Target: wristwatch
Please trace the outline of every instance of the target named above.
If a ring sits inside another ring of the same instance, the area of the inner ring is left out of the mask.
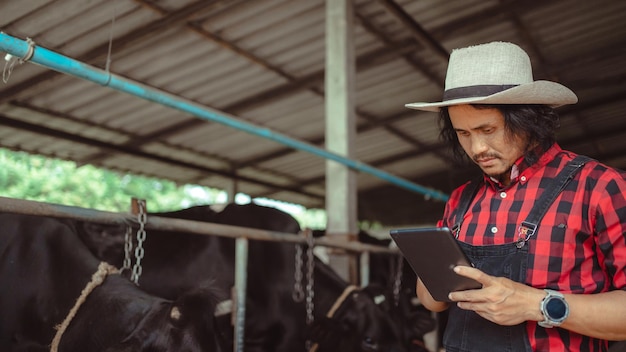
[[[547,294],[540,303],[540,310],[545,320],[538,322],[538,325],[545,328],[551,328],[556,326],[560,326],[569,314],[569,306],[562,293],[549,289],[545,289]]]

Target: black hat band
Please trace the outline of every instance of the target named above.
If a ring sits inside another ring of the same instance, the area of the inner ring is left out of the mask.
[[[476,85],[472,86],[453,88],[445,91],[443,95],[443,101],[455,100],[456,99],[479,97],[485,97],[497,93],[504,91],[517,86],[518,85]]]

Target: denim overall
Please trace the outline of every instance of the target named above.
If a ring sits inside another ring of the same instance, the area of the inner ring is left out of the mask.
[[[460,245],[475,267],[492,276],[505,277],[517,282],[525,283],[528,258],[528,246],[526,242],[533,236],[541,219],[554,200],[589,158],[582,156],[578,156],[567,165],[551,182],[536,202],[527,219],[520,224],[518,241],[501,245],[479,246],[474,246],[458,241]],[[449,315],[443,342],[446,352],[485,352],[492,351],[503,352],[508,351],[513,352],[532,351],[527,334],[526,322],[512,326],[502,326],[483,318],[473,311],[459,309],[453,302],[449,309]],[[472,182],[465,188],[455,215],[455,223],[453,230],[457,236],[461,225],[461,221],[479,187],[478,182]]]

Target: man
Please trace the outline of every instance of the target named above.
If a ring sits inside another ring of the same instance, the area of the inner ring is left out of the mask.
[[[483,178],[465,184],[453,191],[438,226],[450,227],[476,267],[458,266],[453,269],[457,274],[475,279],[483,285],[481,289],[452,292],[449,296],[450,302],[435,301],[420,280],[417,285],[418,298],[431,311],[442,311],[449,308],[448,324],[444,333],[445,351],[606,351],[610,340],[626,340],[626,173],[562,149],[555,141],[555,131],[559,124],[554,107],[577,103],[577,97],[571,90],[555,82],[533,80],[530,58],[519,46],[510,43],[494,42],[455,50],[451,53],[442,102],[406,104],[411,109],[440,112],[441,138],[451,143],[455,154],[469,157],[483,172]]]

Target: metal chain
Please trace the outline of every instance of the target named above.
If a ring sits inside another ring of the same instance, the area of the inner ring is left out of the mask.
[[[313,238],[312,231],[308,230],[306,233],[307,245],[307,270],[306,301],[306,307],[307,317],[306,322],[308,326],[313,323],[314,319],[313,315],[314,305],[313,299],[314,299],[314,244]]]
[[[124,272],[126,270],[130,270],[131,268],[131,261],[130,254],[132,250],[133,244],[133,242],[131,236],[132,230],[132,226],[127,226],[125,234],[125,240],[124,251],[125,255],[123,263],[123,266],[120,272]]]
[[[296,247],[295,261],[294,284],[294,290],[292,293],[292,297],[295,302],[302,302],[304,299],[304,292],[302,283],[303,275],[302,271],[303,263],[303,257],[302,259],[303,254],[302,245],[298,244]]]
[[[394,302],[395,306],[399,306],[399,298],[402,281],[403,268],[404,264],[404,259],[402,255],[398,255],[397,258],[397,269],[394,282],[393,293]]]
[[[143,242],[145,241],[146,237],[146,232],[144,228],[147,221],[146,204],[145,200],[138,200],[137,202],[139,210],[138,214],[137,214],[139,226],[137,233],[137,246],[135,249],[135,253],[136,261],[133,267],[131,279],[137,286],[138,284],[138,280],[142,273],[141,261],[144,256]]]

